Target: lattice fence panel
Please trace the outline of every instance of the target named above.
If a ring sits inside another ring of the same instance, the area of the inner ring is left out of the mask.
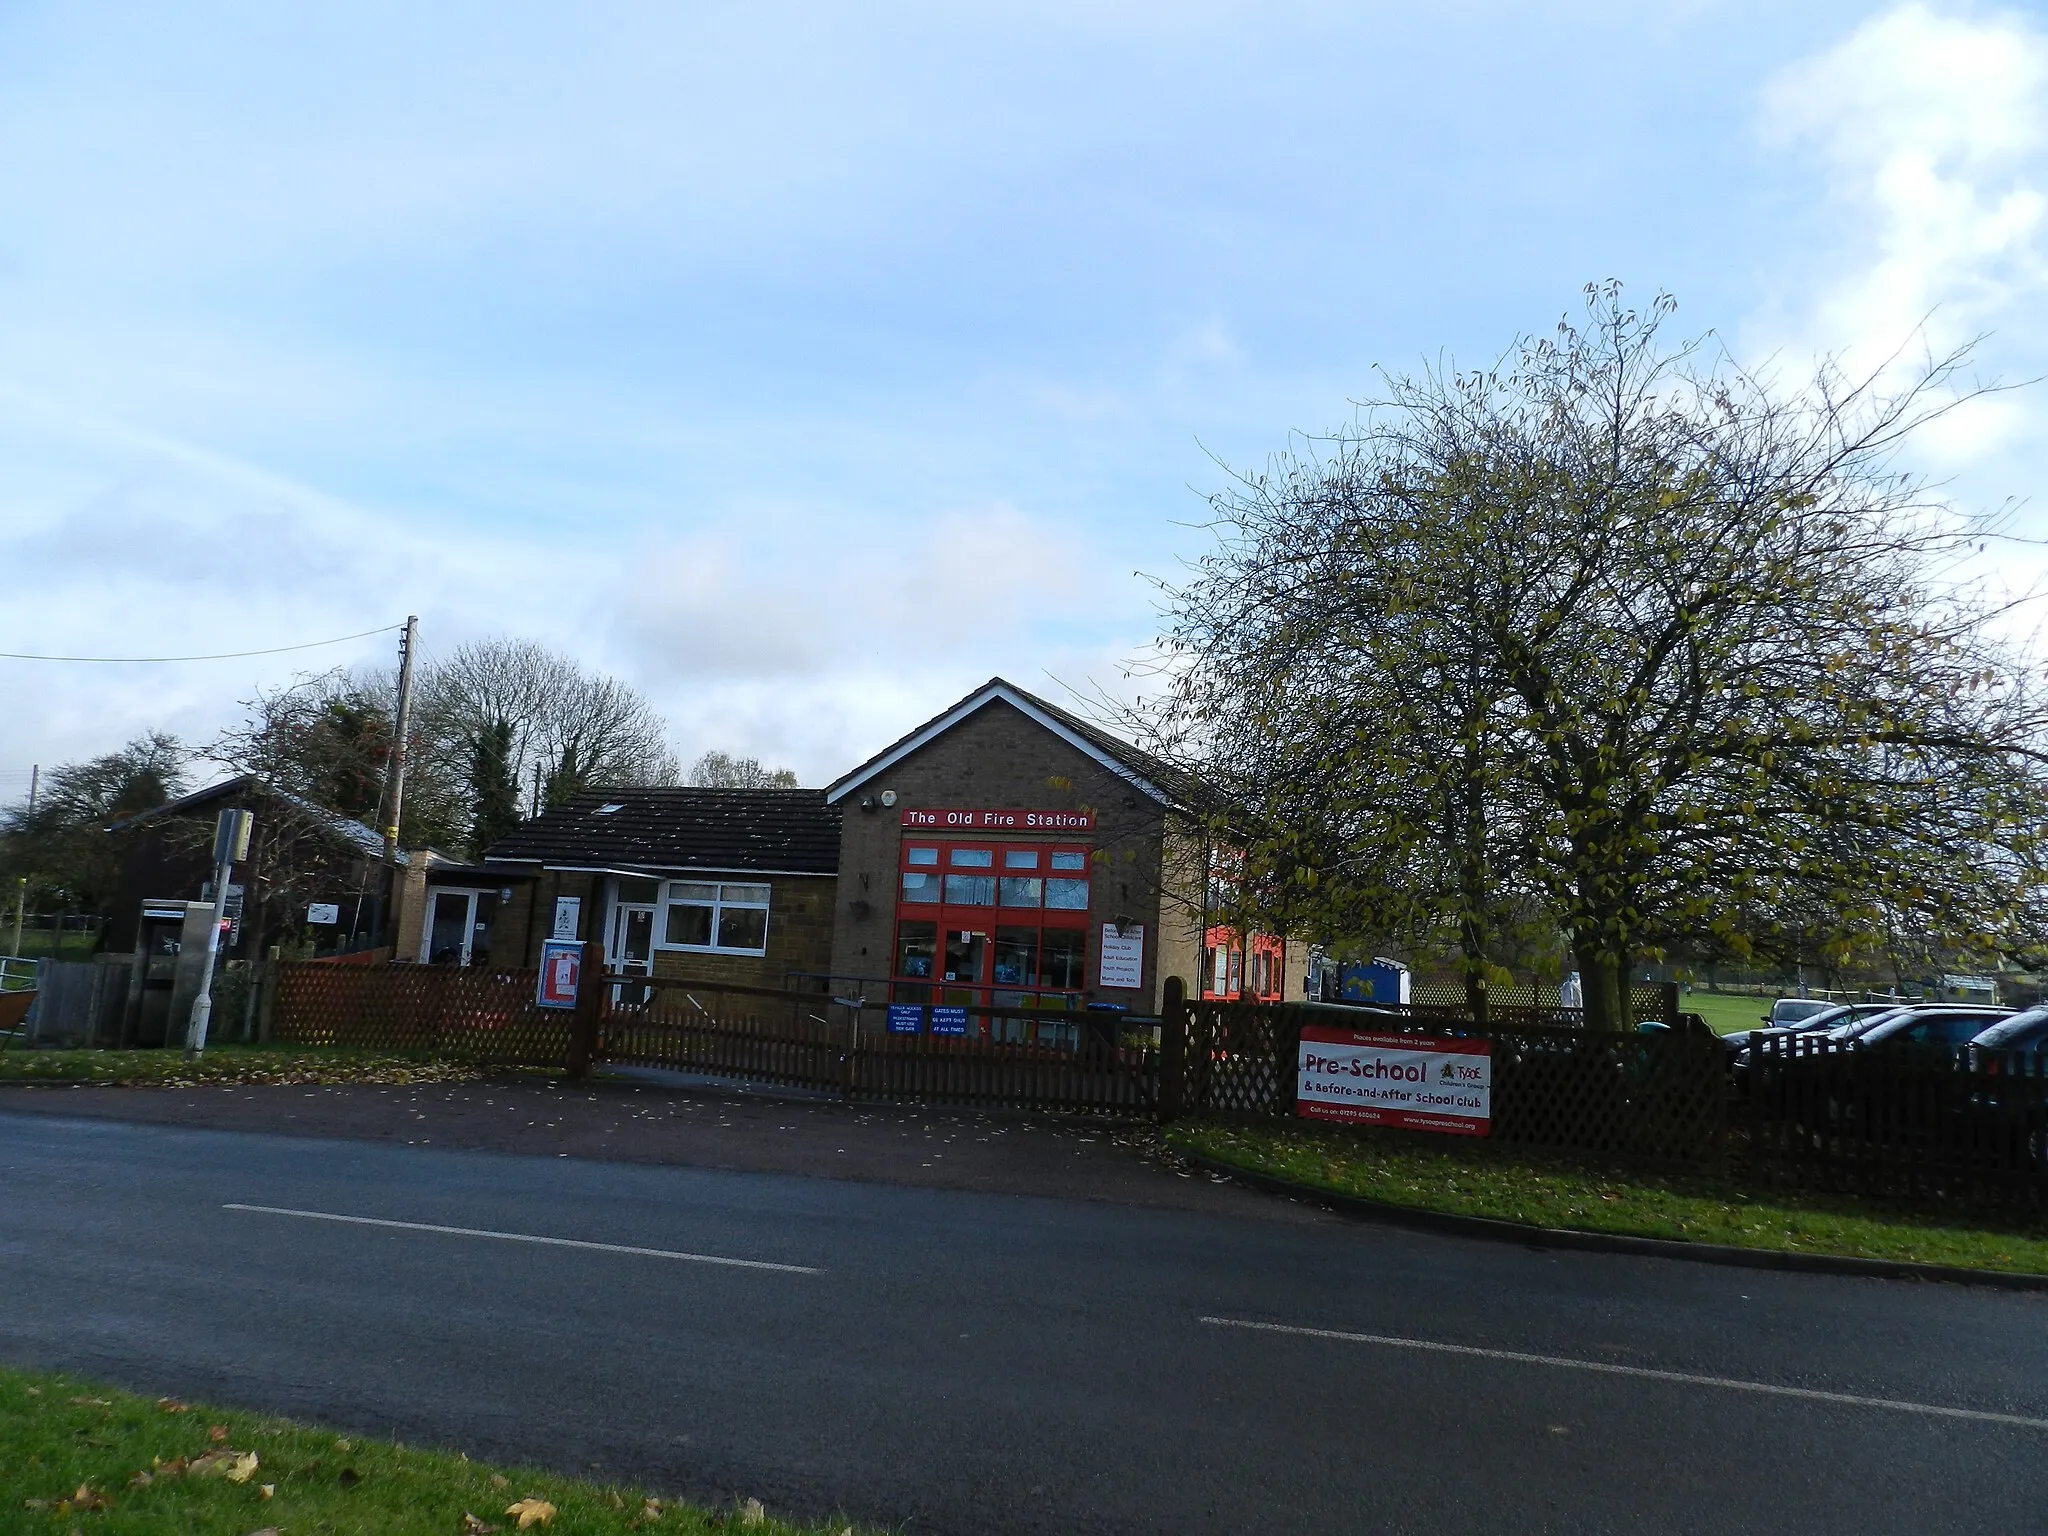
[[[1724,1048],[1702,1028],[1649,1034],[1603,1033],[1539,1026],[1474,1028],[1469,1019],[1433,1010],[1410,1010],[1404,1015],[1310,1007],[1203,1003],[1190,1008],[1188,1104],[1207,1113],[1293,1116],[1300,1030],[1307,1023],[1379,1033],[1444,1035],[1489,1040],[1493,1057],[1492,1136],[1500,1141],[1670,1162],[1705,1163],[1720,1158],[1725,1144],[1726,1092]]]
[[[536,972],[407,965],[337,965],[314,962],[280,964],[271,1016],[272,1039],[285,1043],[427,1053],[441,1057],[483,1063],[554,1066],[566,1060],[571,1023],[564,1013],[535,1007]]]

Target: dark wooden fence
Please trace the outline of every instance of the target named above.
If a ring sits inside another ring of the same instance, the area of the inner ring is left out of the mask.
[[[2013,1204],[2048,1210],[2048,1059],[2029,1053],[1999,1053],[1906,1045],[1847,1050],[1822,1038],[1798,1035],[1753,1040],[1745,1112],[1738,1120],[1748,1135],[1743,1153],[1754,1176],[1791,1185],[1932,1201]]]
[[[566,1066],[575,1062],[578,1029],[588,1030],[588,1059],[824,1091],[853,1099],[997,1105],[1062,1112],[1145,1113],[1157,1103],[1159,1071],[1158,1049],[1122,1043],[1129,1020],[1120,1015],[1040,1014],[985,1008],[966,1009],[972,1032],[965,1036],[889,1033],[881,1006],[853,1007],[819,994],[665,980],[605,983],[586,994],[595,1006],[581,1013],[537,1008],[534,971],[491,971],[419,966],[332,966],[315,963],[282,966],[271,1014],[271,1037],[279,1042],[417,1051],[479,1063]],[[1016,1038],[1049,1021],[1073,1026],[1070,1043],[1040,1043]]]
[[[279,964],[270,1016],[270,1038],[281,1043],[421,1052],[484,1064],[558,1066],[567,1061],[572,1033],[568,1014],[535,1006],[537,974],[534,970],[495,970],[403,965],[337,965],[315,961]]]
[[[1499,1142],[1582,1151],[1661,1163],[1702,1165],[1718,1162],[1724,1151],[1727,1095],[1724,1049],[1703,1025],[1647,1033],[1595,1033],[1548,1024],[1510,1024],[1491,1018],[1484,1027],[1432,1007],[1369,1011],[1329,1005],[1250,1005],[1203,1003],[1188,1006],[1186,1061],[1178,1107],[1182,1112],[1292,1118],[1296,1112],[1297,1063],[1302,1028],[1314,1024],[1384,1033],[1458,1037],[1488,1041],[1492,1062],[1490,1138]]]
[[[889,1033],[883,1008],[804,993],[669,981],[610,983],[589,990],[587,1008],[574,1014],[535,1007],[535,973],[400,965],[335,966],[316,962],[278,966],[270,1036],[281,1042],[415,1051],[481,1063],[583,1068],[596,1059],[817,1090],[849,1099],[990,1105],[1063,1112],[1293,1117],[1301,1028],[1312,1022],[1384,1033],[1466,1037],[1488,1041],[1493,1067],[1490,1137],[1498,1142],[1689,1167],[1733,1161],[1757,1180],[1895,1196],[2020,1202],[2048,1209],[2048,1067],[2031,1055],[1973,1059],[1965,1053],[1833,1049],[1811,1037],[1762,1038],[1753,1052],[1747,1098],[1731,1118],[1724,1046],[1692,1018],[1650,1033],[1593,1033],[1555,1023],[1553,1011],[1490,1015],[1484,1027],[1442,1004],[1380,1010],[1301,1004],[1171,1003],[1156,1032],[1115,1015],[969,1009],[969,1034]],[[1058,1042],[1032,1039],[1049,1020],[1069,1027]]]

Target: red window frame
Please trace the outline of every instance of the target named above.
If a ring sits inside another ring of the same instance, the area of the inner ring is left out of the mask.
[[[1248,938],[1232,927],[1219,925],[1205,929],[1201,986],[1203,1000],[1227,1001],[1245,999],[1273,1003],[1284,1001],[1285,973],[1285,942],[1278,936],[1254,933]],[[1216,987],[1216,962],[1219,951],[1225,956],[1225,987]]]
[[[1064,841],[1035,841],[1010,837],[906,836],[900,842],[890,965],[892,1001],[925,1002],[1063,1010],[1078,1009],[1087,984],[1090,912],[1093,895],[1093,850],[1090,845]],[[1078,879],[1087,884],[1087,899],[1080,908],[1047,908],[1042,887],[1038,907],[1005,906],[997,904],[950,905],[944,898],[947,873],[986,874],[990,878]],[[994,979],[998,929],[1034,929],[1038,972],[1043,974],[1047,932],[1078,936],[1076,985],[1004,984]],[[928,978],[902,974],[906,923],[932,923],[934,935]],[[973,980],[944,980],[948,934],[973,933],[981,942],[970,947],[978,967]],[[929,873],[939,879],[939,900],[931,903],[905,901],[903,875]],[[952,854],[960,850],[988,850],[992,859],[988,866],[955,866]],[[1037,868],[1006,870],[1006,853],[1027,850],[1039,854]],[[1080,868],[1056,871],[1051,865],[1054,854],[1078,855]],[[937,863],[911,861],[914,850],[937,850]]]

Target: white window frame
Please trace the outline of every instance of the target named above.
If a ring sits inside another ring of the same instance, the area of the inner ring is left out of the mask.
[[[653,945],[654,949],[674,952],[762,957],[767,954],[769,924],[773,898],[773,881],[757,877],[748,879],[682,878],[665,881],[662,886],[657,910],[658,936]],[[673,896],[673,888],[679,885],[710,886],[715,891],[709,907],[712,915],[711,932],[714,938],[720,933],[722,912],[728,905],[737,910],[757,911],[763,913],[763,937],[761,947],[749,948],[669,943],[666,936],[667,914],[672,905],[706,905],[696,900],[679,900]],[[764,888],[769,895],[761,903],[724,900],[724,890],[738,887]]]

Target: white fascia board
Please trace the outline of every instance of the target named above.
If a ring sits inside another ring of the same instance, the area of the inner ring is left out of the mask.
[[[996,699],[1006,703],[1163,806],[1173,806],[1173,798],[1134,770],[1108,754],[1007,687],[994,686],[966,700],[895,747],[826,791],[827,804],[835,803]]]

